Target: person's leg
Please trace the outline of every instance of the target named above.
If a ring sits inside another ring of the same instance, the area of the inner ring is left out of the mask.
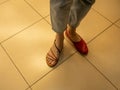
[[[71,28],[76,29],[76,28],[80,23],[81,21],[86,15],[91,8],[92,5],[94,4],[95,0],[74,0],[73,3],[73,4],[71,8],[69,22],[69,24]]]
[[[56,35],[55,40],[53,45],[47,54],[46,59],[46,61],[49,67],[50,65],[51,67],[56,65],[58,61],[61,51],[63,47],[64,37],[63,32],[66,30],[68,21],[69,14],[71,5],[73,0],[50,0],[50,13],[51,19],[52,29],[55,31]]]
[[[76,48],[81,50],[78,50],[80,53],[87,54],[88,51],[87,48],[86,44],[84,40],[81,41],[81,37],[76,33],[76,28],[80,23],[81,21],[86,15],[95,1],[96,0],[74,0],[73,3],[70,13],[69,21],[67,31],[68,33],[66,34],[69,34],[69,38],[74,42],[81,42],[74,45],[77,45],[74,47],[78,47]]]

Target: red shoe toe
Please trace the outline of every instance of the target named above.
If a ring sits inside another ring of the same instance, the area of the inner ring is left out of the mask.
[[[88,52],[88,48],[84,40],[82,39],[78,42],[73,42],[74,45],[77,51],[78,51],[82,54],[87,54]]]

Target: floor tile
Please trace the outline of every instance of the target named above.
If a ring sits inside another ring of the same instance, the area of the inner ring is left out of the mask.
[[[30,25],[35,22],[41,18],[37,13],[36,15],[36,12],[31,9],[24,1],[20,0],[10,0],[5,3],[0,5],[0,42],[6,39],[12,35],[20,31],[26,27]]]
[[[115,90],[115,89],[109,82],[105,80],[105,78],[100,75],[84,58],[78,54],[77,53],[74,55],[65,62],[60,66],[53,71],[51,72],[45,77],[34,85],[33,85],[32,89],[35,90],[49,90],[47,89],[52,90]]]
[[[39,0],[24,0],[28,2],[26,3],[28,3],[36,10],[40,13],[43,17],[49,15],[49,2],[51,1],[47,0],[41,0],[43,1]]]
[[[6,54],[0,46],[0,90],[24,90],[28,87],[24,80],[23,79],[18,72],[14,66],[11,62],[7,55]]]
[[[120,61],[120,43],[118,43],[120,40],[120,28],[118,28],[114,26],[112,26],[93,41],[88,45],[89,47],[89,53],[87,57],[89,60],[91,62],[106,76],[109,80],[119,88],[120,88],[120,71],[119,67],[120,67],[119,65]]]
[[[37,80],[43,76],[51,70],[53,68],[49,68],[46,64],[46,62],[45,60],[46,54],[50,48],[53,43],[55,33],[51,30],[51,26],[44,20],[41,21],[33,26],[29,28],[23,32],[20,33],[16,36],[3,43],[3,44],[7,51],[9,53],[13,60],[21,71],[30,84],[34,83]],[[63,50],[64,52],[61,57],[61,62],[74,53],[75,51],[66,41],[65,44],[65,49]]]
[[[114,22],[120,18],[120,9],[119,11],[120,6],[119,8],[120,4],[119,6],[120,0],[96,0],[95,4],[94,4],[93,8],[99,12],[100,13],[111,21]]]
[[[0,0],[0,4],[6,1],[8,0]]]
[[[93,10],[91,8],[90,12],[88,12],[87,16],[86,16],[78,27],[77,30],[78,33],[88,42],[95,37],[109,26],[111,25],[111,23],[105,19]]]

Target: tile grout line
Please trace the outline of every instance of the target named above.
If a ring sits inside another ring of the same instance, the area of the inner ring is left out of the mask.
[[[48,18],[46,17],[51,16],[49,14],[47,15],[43,18]]]
[[[26,4],[30,6],[31,8],[32,9],[40,16],[43,18],[45,18],[34,8],[28,1],[24,0]]]
[[[51,25],[45,18],[49,16],[50,15],[43,16],[31,5],[28,1],[24,0],[26,4],[28,4],[36,13],[44,19],[47,23]]]
[[[32,90],[32,88],[30,87],[29,87],[24,90],[30,90],[28,89]]]
[[[85,55],[84,57],[88,63],[94,67],[106,80],[117,90],[119,89],[111,82],[113,81],[111,81],[107,78],[108,77],[104,75],[93,63],[89,61],[89,60]]]
[[[119,20],[120,22],[120,19],[118,19],[118,21],[117,19],[115,23],[114,23],[116,27],[120,28],[120,26],[116,24]]]
[[[49,16],[51,16],[49,14],[43,17],[44,19],[48,17]]]
[[[116,25],[116,21],[117,23],[120,19],[120,18],[117,20],[113,22],[103,15],[98,11],[96,9],[92,8],[94,11],[107,20],[113,24],[115,24],[115,26],[119,27],[120,28],[118,25]]]
[[[114,25],[113,23],[107,27],[101,32],[94,37],[89,41],[86,43],[89,44],[90,43],[103,33],[107,30]]]
[[[6,0],[2,2],[0,4],[1,5],[9,1],[10,0]]]
[[[113,23],[116,24],[120,19],[120,18]]]
[[[43,18],[50,26],[52,26],[50,22],[47,20],[45,19],[50,16],[48,15]]]
[[[107,20],[112,23],[115,23],[113,22],[103,15],[98,11],[96,9],[92,8],[94,11]]]
[[[13,65],[16,69],[20,75],[26,83],[30,89],[30,86],[26,79],[25,78],[22,73],[16,65],[10,56],[7,51],[1,43],[0,45],[9,58]]]
[[[99,12],[93,8],[92,9],[104,18],[108,20],[108,21],[112,24],[107,27],[101,32],[92,39],[91,40],[87,42],[87,44],[91,43],[91,42],[103,33],[108,29],[114,25],[117,26],[119,29],[120,27],[117,25],[116,25],[116,21],[117,23],[120,19],[119,19],[114,22],[113,22],[104,16]]]
[[[120,26],[119,26],[115,24],[116,27],[120,28]]]
[[[30,85],[30,87],[34,86],[36,83],[43,79],[50,73],[55,70],[61,65],[64,63],[77,52],[75,50],[75,52],[66,58],[60,63],[56,66],[52,68],[53,69],[49,71],[40,78]]]
[[[38,20],[26,27],[17,32],[6,39],[0,42],[1,44],[13,37],[20,33],[24,31],[30,27],[41,21],[43,18],[42,18]]]

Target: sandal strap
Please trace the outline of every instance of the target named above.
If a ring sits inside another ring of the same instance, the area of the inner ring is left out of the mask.
[[[54,39],[54,44],[59,53],[60,54],[62,50],[60,50],[57,46],[55,42],[57,41],[55,40]]]
[[[58,59],[55,55],[51,47],[50,51],[52,54],[51,56],[48,52],[47,57],[48,58],[49,58],[54,60],[55,58],[55,60]],[[55,42],[57,41],[55,39],[54,41],[54,45],[57,50],[59,53],[60,54],[62,50],[60,50],[57,46]],[[53,56],[52,57],[52,55],[53,55]]]
[[[54,60],[55,59],[56,60],[57,59],[55,55],[52,50],[50,50],[52,54],[51,56],[48,52],[47,54],[47,57],[53,59]],[[52,55],[53,55],[53,56],[52,57]]]
[[[55,60],[49,57],[47,57],[45,58],[52,60],[50,61],[54,61]]]

